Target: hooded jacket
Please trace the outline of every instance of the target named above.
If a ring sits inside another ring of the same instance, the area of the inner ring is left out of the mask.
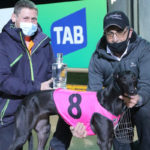
[[[24,96],[29,94],[33,92],[40,91],[40,88],[41,82],[45,81],[51,78],[52,69],[51,66],[54,60],[53,57],[53,53],[50,44],[50,38],[47,36],[42,32],[40,27],[38,27],[38,29],[33,39],[34,45],[32,48],[31,56],[29,53],[24,40],[24,36],[21,29],[19,28],[15,28],[14,25],[11,20],[4,26],[4,27],[1,34],[0,35],[0,127],[2,126],[6,126],[14,121],[14,115],[16,111]]]
[[[138,78],[138,82],[137,86],[138,94],[142,97],[137,105],[138,106],[140,106],[146,104],[150,99],[150,70],[149,72],[150,66],[150,43],[140,37],[134,32],[133,31],[131,38],[129,39],[129,43],[127,52],[120,61],[117,60],[109,54],[108,54],[106,50],[107,42],[105,37],[104,35],[98,43],[96,49],[91,58],[89,66],[89,72],[88,76],[89,80],[88,86],[88,90],[96,91],[101,90],[103,86],[106,87],[109,83],[113,76],[113,73],[117,71],[122,71],[129,70],[135,73]]]

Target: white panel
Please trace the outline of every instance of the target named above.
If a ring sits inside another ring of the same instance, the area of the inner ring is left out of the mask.
[[[4,25],[10,20],[13,10],[13,8],[7,8],[5,9],[0,9],[0,34],[1,32],[1,31]]]
[[[150,0],[139,0],[139,33],[141,36],[149,41],[150,41]]]

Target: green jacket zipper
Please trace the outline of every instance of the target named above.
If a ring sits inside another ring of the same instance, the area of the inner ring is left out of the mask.
[[[6,110],[10,101],[8,98],[0,114],[0,121],[1,125],[5,124],[3,122],[3,118]]]
[[[33,82],[34,80],[34,76],[33,69],[32,60],[28,50],[25,44],[24,44],[21,32],[20,31],[20,35],[22,43],[27,53],[30,65],[31,79]]]

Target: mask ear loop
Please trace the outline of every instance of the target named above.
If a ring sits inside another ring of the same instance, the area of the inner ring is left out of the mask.
[[[126,37],[127,45],[127,49],[130,42],[129,34],[130,32],[130,27],[128,26],[127,28],[128,32],[127,39]]]
[[[126,40],[130,40],[129,39],[130,27],[127,27],[128,32],[127,30],[128,34]]]

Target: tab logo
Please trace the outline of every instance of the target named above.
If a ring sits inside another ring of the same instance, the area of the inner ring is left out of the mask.
[[[87,43],[87,36],[86,19],[86,9],[84,8],[80,10],[61,19],[57,21],[52,24],[50,32],[51,32],[52,46],[53,50],[55,54],[59,52],[63,53],[65,55],[81,49],[82,48],[86,47]]]

